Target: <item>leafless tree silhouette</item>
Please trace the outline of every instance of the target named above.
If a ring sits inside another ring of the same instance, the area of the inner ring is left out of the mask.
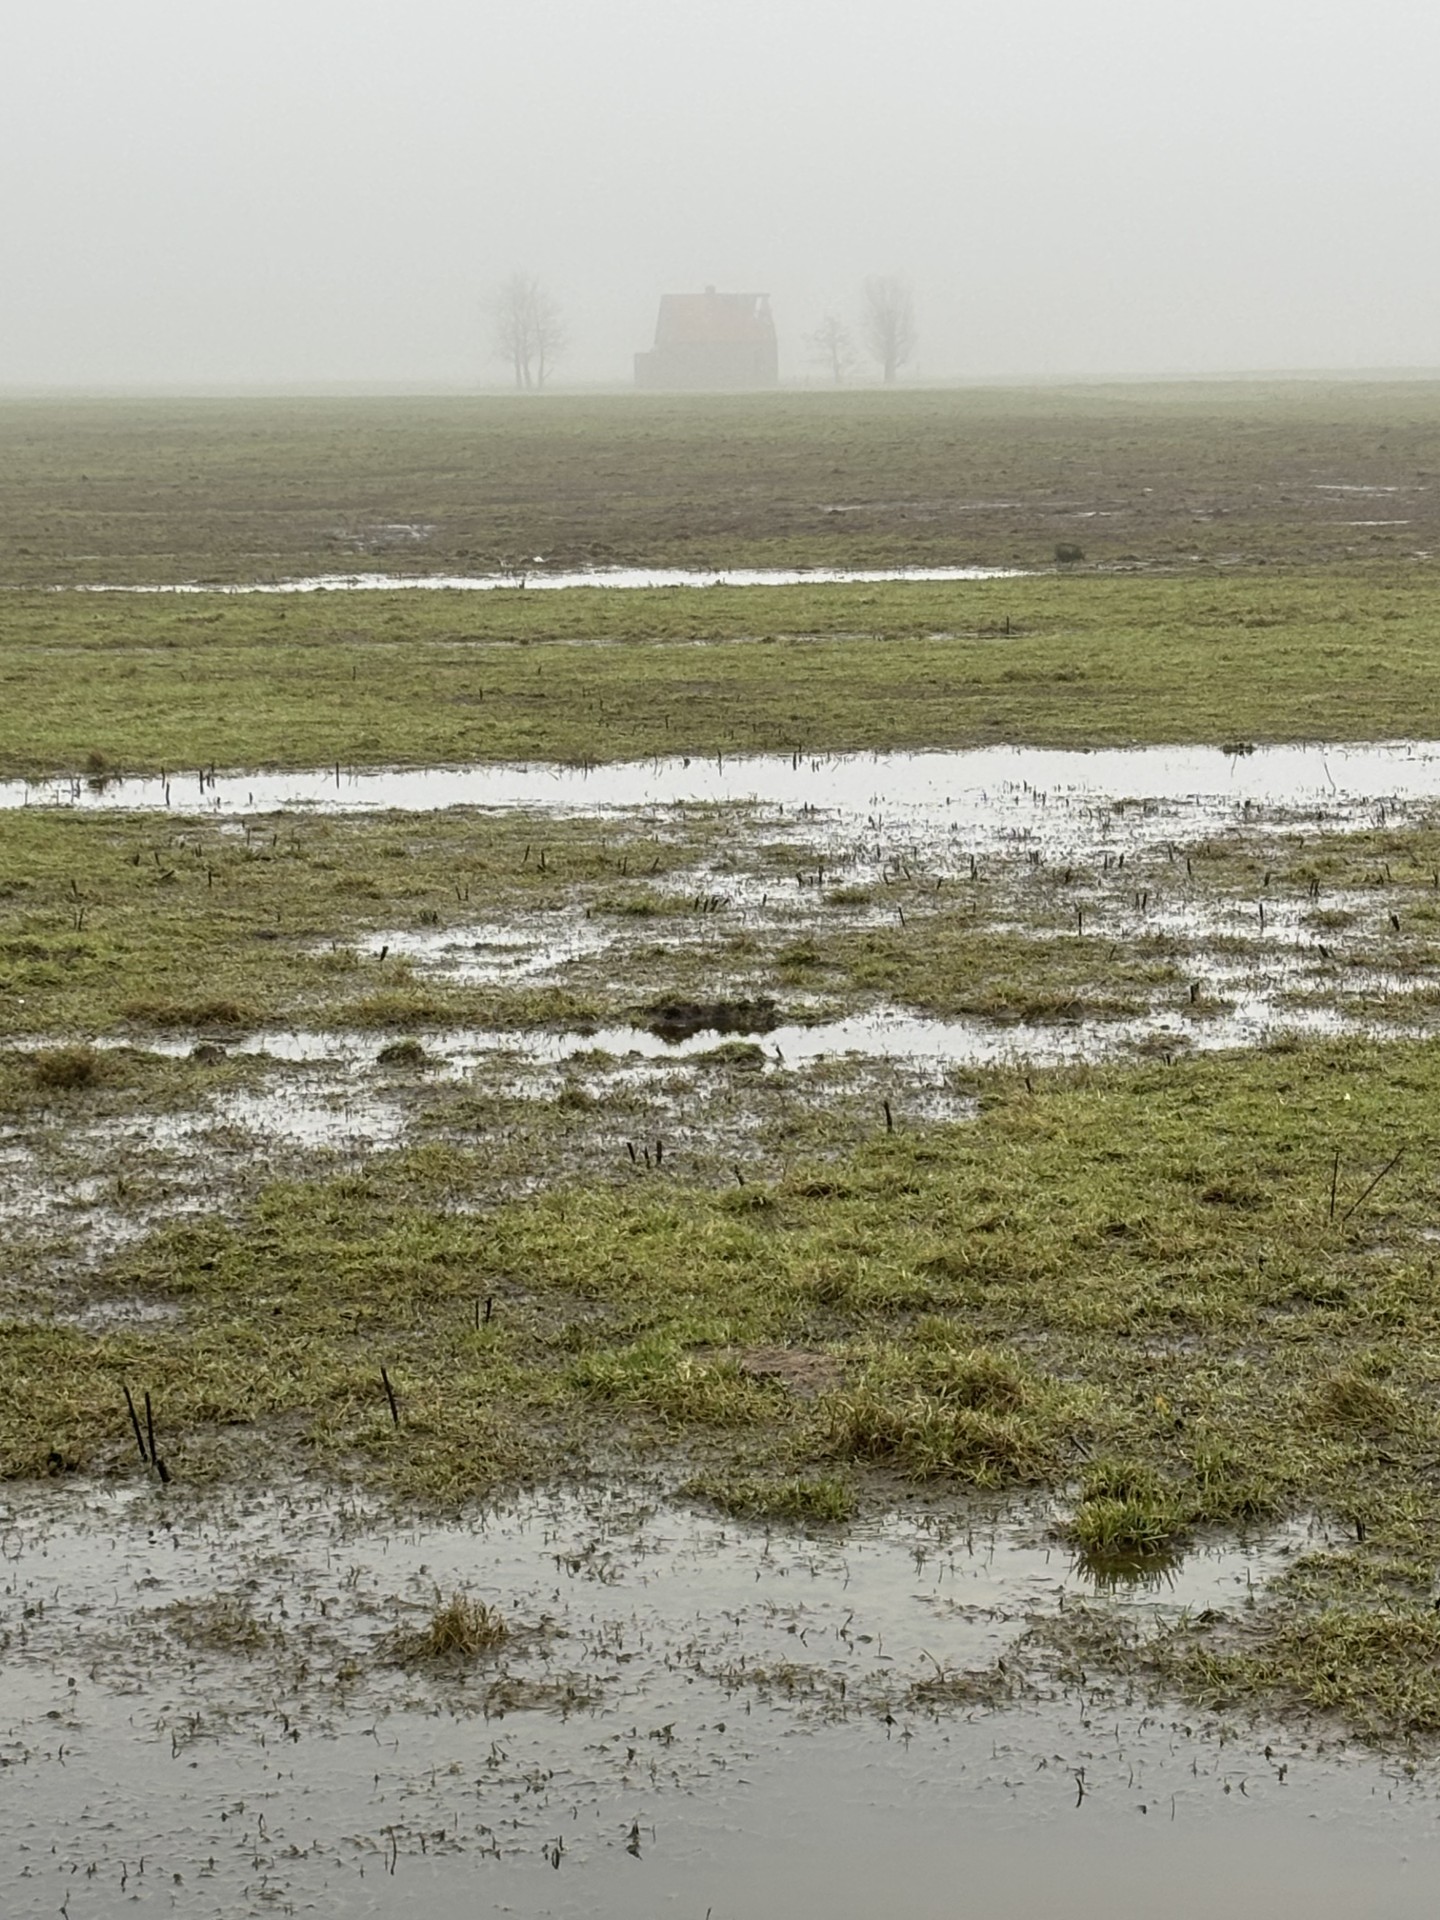
[[[827,369],[837,387],[842,385],[847,375],[855,366],[856,355],[850,331],[835,314],[827,314],[807,339],[813,361]]]
[[[899,370],[913,355],[917,341],[913,294],[908,283],[899,274],[867,277],[863,290],[862,329],[865,343],[872,357],[881,365],[884,382],[892,385]]]
[[[517,390],[543,389],[569,339],[559,304],[536,276],[517,271],[511,274],[494,295],[491,310],[494,352],[511,366]]]

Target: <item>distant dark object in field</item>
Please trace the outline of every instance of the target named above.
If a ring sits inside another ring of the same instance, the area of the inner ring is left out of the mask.
[[[95,1086],[102,1079],[104,1063],[100,1054],[86,1046],[67,1046],[38,1052],[33,1059],[33,1075],[36,1086],[48,1090],[74,1090]]]
[[[1233,741],[1222,744],[1222,751],[1226,756],[1241,757],[1253,755],[1255,751],[1255,743],[1246,741]]]
[[[429,1058],[423,1045],[415,1039],[402,1039],[387,1044],[381,1048],[377,1056],[377,1063],[383,1066],[406,1067],[421,1067],[427,1064]]]
[[[224,1061],[227,1057],[226,1048],[219,1042],[204,1039],[191,1048],[190,1059],[195,1062],[208,1065]]]
[[[778,384],[778,348],[768,295],[760,293],[720,293],[711,285],[701,294],[662,296],[653,350],[634,355],[636,387],[663,390],[768,389]]]
[[[1083,550],[1077,545],[1070,543],[1058,543],[1054,550],[1054,556],[1057,563],[1061,565],[1074,565],[1083,562],[1085,556]]]
[[[707,1003],[676,1000],[656,1003],[647,1009],[646,1027],[660,1038],[677,1042],[704,1032],[733,1033],[770,1032],[778,1023],[778,1011],[775,1003],[767,997]]]

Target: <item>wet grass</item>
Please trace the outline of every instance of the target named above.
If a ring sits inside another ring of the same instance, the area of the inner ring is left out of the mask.
[[[698,1501],[744,1520],[820,1526],[840,1526],[853,1518],[858,1508],[854,1488],[847,1480],[833,1474],[780,1477],[741,1473],[698,1475],[679,1488],[682,1497]]]
[[[655,1007],[684,1000],[714,1006],[793,998],[839,1012],[888,1003],[1021,1025],[1121,1018],[1184,996],[1184,943],[1102,916],[1098,932],[1075,933],[1074,887],[991,865],[973,882],[964,863],[943,892],[925,871],[880,887],[891,923],[846,925],[813,887],[797,886],[806,856],[741,806],[668,809],[599,823],[457,810],[424,815],[282,817],[249,826],[22,810],[0,816],[0,1032],[98,1035],[123,1031],[238,1036],[262,1026],[367,1029],[575,1026],[604,1019],[653,1023]],[[507,974],[506,934],[555,951],[540,979]],[[727,873],[775,887],[765,906],[708,905]],[[617,907],[616,879],[636,865],[654,873],[643,915]],[[405,943],[433,941],[434,961]]]
[[[53,1457],[100,1472],[138,1472],[119,1382],[154,1394],[166,1456],[176,1476],[267,1472],[293,1453],[427,1501],[451,1502],[554,1473],[655,1462],[731,1510],[835,1518],[848,1497],[884,1504],[898,1479],[940,1496],[997,1485],[1050,1491],[1078,1547],[1095,1560],[1159,1558],[1215,1526],[1249,1526],[1282,1512],[1317,1511],[1356,1534],[1342,1593],[1324,1571],[1261,1611],[1254,1644],[1224,1650],[1242,1686],[1341,1600],[1356,1629],[1418,1618],[1440,1560],[1430,1485],[1440,1433],[1440,1313],[1430,1228],[1439,1068],[1425,1047],[1352,1043],[1164,1065],[985,1079],[977,1124],[881,1135],[841,1162],[724,1193],[651,1173],[474,1212],[477,1159],[458,1147],[379,1156],[343,1179],[278,1185],[238,1220],[179,1223],[113,1258],[109,1286],[184,1307],[184,1322],[92,1333],[12,1322],[0,1343],[0,1462],[10,1475],[40,1472]],[[778,1347],[823,1354],[834,1377],[811,1393],[746,1369],[745,1354]],[[1355,1564],[1407,1568],[1403,1583],[1356,1592]],[[1402,1143],[1408,1156],[1363,1207],[1347,1209]],[[1336,1153],[1344,1208],[1329,1207]]]
[[[1122,1019],[1144,1013],[1160,997],[1179,1002],[1186,977],[1180,945],[1130,930],[1126,940],[1053,931],[1053,920],[1074,919],[1068,903],[1054,911],[1051,928],[997,929],[985,923],[984,906],[962,879],[958,891],[970,897],[954,910],[912,898],[904,924],[831,933],[821,924],[776,953],[777,974],[783,984],[834,997],[842,1004],[872,998],[899,1003],[938,1017],[964,1016],[1018,1026]]]
[[[665,834],[637,826],[609,834],[588,824],[460,815],[274,821],[236,834],[221,823],[174,824],[145,817],[48,816],[26,811],[0,816],[0,1020],[11,1032],[151,1030],[238,1033],[266,1024],[355,1027],[572,1024],[626,1004],[628,994],[577,995],[425,980],[403,954],[357,953],[355,943],[379,929],[415,931],[550,914],[561,935],[628,858],[668,871],[704,855],[712,833],[703,817]]]
[[[462,1592],[447,1596],[437,1595],[434,1605],[422,1626],[397,1630],[386,1646],[387,1657],[396,1665],[411,1667],[443,1662],[451,1664],[469,1663],[498,1650],[509,1640],[511,1629],[502,1614],[488,1604]]]
[[[23,810],[0,815],[0,1031],[88,1041],[103,1033],[236,1036],[270,1025],[423,1033],[424,1029],[651,1024],[655,1006],[775,1001],[779,1018],[815,1019],[887,1005],[1018,1029],[1113,1022],[1160,1009],[1200,1021],[1222,1010],[1227,990],[1204,982],[1218,963],[1235,982],[1269,980],[1273,993],[1367,1018],[1422,1018],[1440,995],[1440,833],[1427,818],[1353,835],[1220,825],[1195,846],[1132,850],[1127,866],[1053,866],[992,854],[973,869],[963,848],[892,866],[889,848],[837,848],[830,870],[865,877],[828,892],[815,885],[815,850],[776,836],[775,824],[743,805],[669,808],[597,821],[450,810],[428,815],[278,817],[248,825]],[[637,867],[648,875],[641,915],[629,890]],[[516,971],[530,942],[540,970]]]
[[[479,815],[206,822],[21,812],[0,819],[0,1022],[47,1045],[0,1055],[0,1113],[41,1161],[109,1121],[195,1107],[274,1069],[205,1053],[179,1061],[93,1042],[156,1033],[223,1043],[264,1024],[365,1028],[385,1043],[374,1082],[408,1107],[418,1145],[335,1160],[257,1149],[228,1193],[144,1193],[132,1244],[88,1246],[85,1279],[57,1285],[23,1234],[0,1258],[0,1474],[149,1476],[125,1404],[152,1399],[159,1455],[180,1485],[303,1475],[448,1508],[527,1483],[640,1469],[722,1511],[781,1525],[837,1525],[912,1497],[959,1507],[978,1489],[1023,1489],[1093,1569],[1154,1571],[1211,1534],[1313,1512],[1350,1547],[1308,1557],[1257,1606],[1129,1643],[1116,1624],[1073,1624],[1062,1658],[1144,1669],[1205,1702],[1302,1704],[1377,1736],[1440,1732],[1433,1594],[1440,1575],[1440,1307],[1433,1241],[1440,1068],[1425,1044],[1286,1043],[1246,1056],[1183,1058],[1183,1043],[1099,1070],[967,1073],[976,1121],[929,1126],[876,1080],[864,1118],[738,1038],[673,1080],[663,1119],[604,1062],[581,1062],[527,1094],[518,1063],[459,1085],[431,1072],[436,1027],[577,1025],[683,1002],[795,1001],[812,1017],[888,1004],[1031,1029],[1180,1006],[1198,1021],[1225,997],[1197,961],[1245,971],[1301,952],[1294,991],[1372,1015],[1398,1012],[1397,981],[1437,993],[1440,827],[1383,818],[1360,836],[1225,822],[1202,844],[1101,872],[955,863],[944,875],[843,857],[808,879],[814,845],[739,810],[692,808],[609,822]],[[0,771],[98,779],[161,767],[413,764],[947,745],[1410,736],[1434,732],[1440,605],[1429,538],[1437,389],[887,397],[641,406],[0,407],[3,611]],[[1088,556],[1064,575],[972,585],[555,595],[132,600],[39,592],[62,578],[246,577],[340,567],[495,566],[506,548],[584,561],[1047,563],[1062,543]],[[384,946],[476,928],[594,925],[618,943],[529,977],[463,981]],[[466,1595],[439,1596],[405,1654],[416,1663],[480,1658],[505,1624]],[[221,1594],[168,1621],[190,1653],[263,1654],[268,1630],[240,1595]],[[1404,528],[1347,526],[1373,510],[1327,488],[1402,486]],[[776,887],[781,909],[691,909],[734,875]],[[975,1676],[938,1671],[915,1707],[983,1704]]]
[[[1154,742],[1415,737],[1436,707],[1440,592],[1428,561],[1393,562],[1316,574],[1177,578],[1091,576],[964,583],[671,591],[654,594],[338,595],[303,601],[148,599],[32,594],[10,597],[0,661],[0,773],[27,776],[169,771],[176,769],[417,765],[544,759],[577,764],[675,754],[856,751],[1023,742],[1067,746]]]
[[[52,1120],[61,1126],[141,1115],[153,1117],[189,1109],[264,1075],[265,1063],[251,1060],[198,1058],[155,1053],[141,1046],[98,1049],[80,1044],[30,1049],[0,1049],[0,1115],[13,1127]]]

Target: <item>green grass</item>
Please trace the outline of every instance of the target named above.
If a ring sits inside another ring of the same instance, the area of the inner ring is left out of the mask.
[[[6,599],[0,645],[0,773],[30,776],[191,768],[279,768],[547,759],[578,763],[674,754],[834,752],[1018,742],[1071,746],[1144,742],[1407,737],[1426,732],[1440,687],[1440,587],[1430,566],[1399,562],[1342,572],[1203,578],[1066,577],[970,584],[528,595],[339,595],[304,601],[148,599],[21,594]]]
[[[234,1218],[181,1221],[106,1259],[97,1292],[170,1302],[181,1318],[94,1332],[15,1319],[0,1334],[0,1471],[22,1477],[63,1465],[135,1473],[120,1382],[153,1393],[164,1455],[179,1480],[281,1471],[289,1458],[445,1504],[566,1473],[661,1469],[725,1510],[795,1522],[888,1504],[898,1479],[944,1494],[997,1486],[1050,1495],[1074,1544],[1097,1566],[1163,1561],[1192,1538],[1312,1511],[1358,1538],[1351,1552],[1265,1604],[1243,1645],[1208,1641],[1181,1677],[1198,1691],[1292,1689],[1326,1699],[1323,1673],[1295,1650],[1329,1646],[1322,1624],[1343,1606],[1353,1647],[1389,1645],[1405,1667],[1440,1558],[1440,1519],[1425,1493],[1440,1433],[1440,1287],[1430,1240],[1440,1066],[1427,1046],[1350,1043],[1101,1070],[977,1078],[982,1110],[974,1125],[880,1135],[844,1160],[727,1192],[647,1179],[554,1188],[486,1212],[472,1206],[485,1155],[452,1144],[379,1156],[343,1178],[277,1184]],[[744,1355],[779,1346],[823,1354],[830,1375],[810,1394],[745,1369]],[[1399,1712],[1382,1673],[1350,1717]],[[1400,1144],[1407,1156],[1368,1202],[1347,1211]],[[1328,1192],[1338,1151],[1342,1205],[1332,1220]],[[379,1376],[383,1364],[398,1395],[396,1427]],[[1377,1569],[1377,1586],[1356,1590],[1356,1564]]]
[[[741,1519],[799,1525],[841,1525],[853,1518],[858,1507],[854,1490],[848,1481],[835,1475],[812,1475],[777,1478],[759,1473],[697,1474],[680,1488],[681,1494]]]
[[[1039,1501],[1088,1565],[1158,1567],[1215,1534],[1316,1513],[1333,1534],[1256,1605],[1185,1621],[1138,1646],[1114,1623],[1065,1622],[1079,1668],[1131,1660],[1202,1701],[1312,1706],[1373,1735],[1440,1730],[1432,1590],[1440,1573],[1440,1293],[1432,1236],[1440,1065],[1426,1044],[1347,1042],[1057,1072],[967,1074],[979,1111],[968,1125],[901,1124],[845,1147],[740,1040],[699,1067],[706,1115],[667,1119],[664,1172],[622,1152],[632,1108],[605,1109],[579,1065],[554,1100],[429,1081],[427,1029],[608,1020],[668,999],[802,998],[815,1013],[891,1003],[1020,1026],[1186,1004],[1193,943],[1135,931],[1133,888],[1204,906],[1301,899],[1341,1003],[1378,963],[1434,990],[1440,833],[1429,823],[1356,835],[1219,833],[1168,872],[1022,874],[1015,863],[890,886],[828,870],[808,913],[692,922],[688,875],[795,880],[796,848],[740,811],[697,808],[598,823],[477,814],[220,823],[16,812],[0,823],[0,1022],[48,1045],[0,1055],[0,1111],[27,1141],[220,1099],[274,1066],[95,1048],[96,1038],[281,1024],[365,1026],[386,1037],[385,1086],[424,1109],[413,1144],[338,1173],[294,1153],[288,1179],[256,1164],[210,1212],[173,1215],[131,1244],[85,1243],[93,1269],[54,1290],[22,1234],[0,1267],[0,1475],[139,1473],[122,1387],[153,1397],[160,1450],[180,1484],[307,1473],[448,1507],[534,1482],[645,1471],[724,1513],[788,1525],[840,1524],[914,1493],[958,1511],[978,1488]],[[0,773],[94,778],[164,768],[614,760],[651,754],[1427,736],[1440,703],[1439,508],[1440,386],[549,402],[1,405],[0,424]],[[335,568],[483,568],[534,551],[561,563],[984,563],[1047,567],[1062,544],[1087,556],[1065,572],[973,585],[695,592],[132,599],[48,592],[63,582],[274,577]],[[541,984],[467,987],[355,949],[385,934],[580,920],[588,911],[621,943]],[[173,1622],[182,1645],[261,1652],[266,1630],[233,1595]],[[705,1185],[694,1144],[717,1109],[756,1119],[742,1184]],[[471,1654],[487,1623],[440,1594],[414,1655]],[[45,1319],[80,1302],[166,1306],[168,1318]],[[977,1682],[942,1670],[915,1706],[974,1703]],[[1265,956],[1258,928],[1223,943],[1236,963]],[[1402,487],[1376,510],[1326,488]],[[432,523],[418,546],[383,529]]]
[[[655,1463],[731,1510],[805,1519],[890,1500],[897,1477],[940,1492],[999,1486],[1048,1491],[1092,1559],[1159,1558],[1206,1531],[1312,1510],[1364,1539],[1263,1616],[1246,1660],[1277,1659],[1302,1625],[1341,1603],[1373,1629],[1413,1616],[1440,1564],[1440,1519],[1424,1494],[1440,1431],[1440,1288],[1428,1239],[1440,1068],[1428,1047],[1349,1044],[1149,1066],[986,1080],[977,1124],[879,1137],[840,1164],[730,1194],[644,1181],[554,1190],[483,1213],[469,1207],[480,1161],[456,1147],[380,1156],[345,1178],[275,1186],[238,1219],[180,1222],[108,1261],[104,1286],[178,1306],[182,1320],[95,1333],[12,1322],[0,1342],[0,1464],[9,1475],[39,1472],[55,1457],[103,1472],[135,1472],[119,1382],[153,1392],[165,1455],[177,1477],[277,1469],[291,1449],[339,1474],[365,1473],[413,1497],[449,1502],[562,1472]],[[811,1396],[743,1369],[745,1352],[780,1345],[826,1354],[834,1379]],[[1343,1224],[1331,1220],[1327,1194],[1336,1149],[1348,1200],[1399,1144],[1414,1157]],[[1357,1592],[1355,1564],[1408,1572]],[[379,1380],[384,1364],[398,1394],[397,1428]],[[474,1303],[490,1294],[496,1312],[477,1328]]]
[[[1081,1497],[1067,1525],[1067,1534],[1088,1563],[1100,1569],[1143,1564],[1146,1560],[1174,1560],[1187,1540],[1189,1519],[1183,1499],[1149,1465],[1101,1460],[1088,1467],[1082,1480]]]
[[[664,1004],[696,1002],[722,1010],[743,999],[803,1003],[807,1015],[897,1003],[928,1013],[1024,1025],[1121,1018],[1186,1001],[1187,942],[1149,936],[1091,907],[1088,933],[1077,936],[1069,890],[1027,878],[1017,896],[1014,873],[991,863],[974,884],[963,873],[938,893],[927,874],[881,889],[897,917],[892,925],[841,926],[835,910],[794,887],[802,855],[737,806],[675,810],[594,821],[460,810],[421,815],[282,817],[237,834],[220,821],[179,823],[152,815],[14,812],[0,814],[0,1032],[61,1035],[235,1033],[278,1024],[413,1032],[448,1026],[517,1028],[633,1018],[649,1024]],[[615,945],[564,962],[552,980],[449,978],[403,952],[403,935],[452,936],[459,947],[526,930],[541,948],[591,919]],[[774,913],[697,915],[689,875],[707,891],[733,866],[774,881]],[[1208,861],[1197,885],[1214,896],[1246,882],[1224,862]],[[1407,903],[1407,950],[1417,964],[1430,952],[1424,924]],[[102,1072],[75,1053],[40,1066],[38,1072]],[[629,888],[628,869],[655,873],[641,913]],[[1150,878],[1133,864],[1113,905]]]
[[[687,845],[658,840],[648,831],[602,830],[590,824],[462,814],[274,821],[238,837],[216,822],[180,824],[151,816],[45,815],[25,809],[0,816],[0,1027],[11,1032],[237,1031],[280,1022],[369,1028],[576,1023],[629,1003],[631,993],[452,984],[431,980],[399,955],[358,954],[354,944],[376,931],[415,930],[538,915],[537,937],[544,938],[547,914],[567,915],[610,886],[626,855],[666,871],[702,856],[711,839],[703,818],[689,824]],[[40,1072],[83,1072],[78,1053],[42,1062]],[[544,871],[529,854],[536,840],[549,850]]]

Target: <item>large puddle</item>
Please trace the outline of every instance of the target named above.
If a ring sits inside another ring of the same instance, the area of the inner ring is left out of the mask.
[[[1440,742],[1261,746],[1243,752],[1183,745],[1087,750],[1014,747],[824,756],[790,755],[687,757],[581,766],[541,763],[360,770],[337,767],[276,773],[191,771],[147,778],[0,783],[0,807],[47,805],[229,816],[293,809],[426,811],[450,807],[551,810],[568,815],[732,803],[776,811],[797,834],[815,814],[843,818],[858,834],[875,838],[926,825],[977,852],[993,844],[1069,847],[1081,842],[1157,845],[1230,816],[1242,821],[1261,810],[1309,818],[1326,826],[1373,823],[1380,810],[1440,797]]]
[[[1026,577],[1035,570],[973,566],[902,567],[885,569],[776,568],[602,568],[568,572],[543,570],[539,561],[533,569],[517,568],[489,574],[441,574],[407,575],[379,573],[326,574],[273,582],[120,585],[96,584],[55,590],[95,593],[154,594],[286,595],[337,592],[437,591],[455,592],[696,589],[879,584],[911,582],[940,584]]]
[[[1211,1547],[1157,1581],[1103,1595],[1032,1513],[947,1524],[916,1510],[834,1541],[741,1527],[626,1493],[535,1498],[468,1524],[406,1526],[371,1510],[282,1493],[229,1499],[217,1513],[143,1490],[76,1488],[7,1496],[0,1546],[0,1618],[7,1644],[0,1744],[11,1842],[0,1862],[6,1911],[102,1916],[133,1907],[160,1912],[580,1916],[709,1915],[722,1920],[866,1920],[897,1908],[923,1920],[962,1913],[1106,1915],[1430,1915],[1440,1850],[1431,1785],[1413,1774],[1271,1729],[1241,1736],[1084,1681],[1073,1685],[1026,1641],[1032,1624],[1080,1603],[1122,1607],[1142,1630],[1187,1608],[1244,1617],[1265,1580],[1323,1534],[1301,1524],[1262,1542]],[[471,1662],[397,1662],[396,1640],[457,1592],[499,1610],[510,1635]]]

